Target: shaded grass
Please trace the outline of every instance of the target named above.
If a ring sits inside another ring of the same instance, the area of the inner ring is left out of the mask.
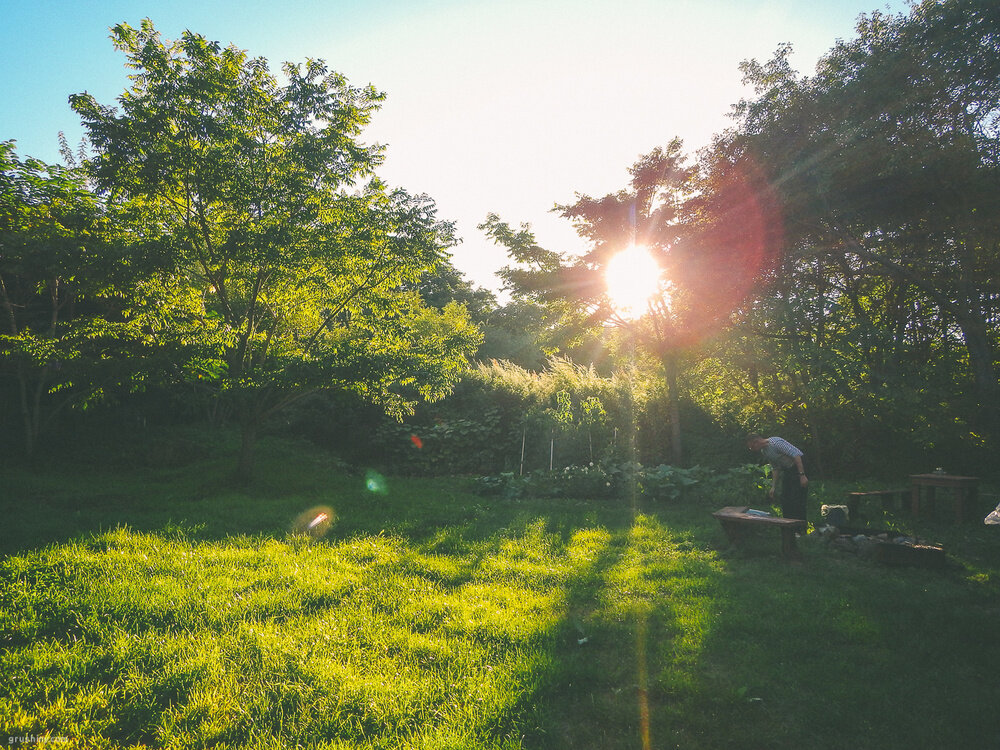
[[[108,472],[84,466],[40,473],[10,471],[4,510],[8,519],[0,579],[0,735],[66,737],[72,747],[536,748],[923,748],[995,746],[1000,739],[990,688],[1000,671],[1000,654],[993,633],[1000,609],[995,539],[986,528],[929,524],[918,529],[952,550],[950,570],[892,569],[837,554],[803,540],[805,564],[790,566],[779,558],[777,537],[761,536],[742,552],[729,550],[709,511],[726,502],[694,496],[682,503],[638,507],[607,501],[486,501],[466,492],[463,480],[384,479],[376,493],[367,489],[364,473],[347,474],[304,447],[279,442],[264,451],[256,485],[237,491],[224,480],[228,459],[209,456],[187,467]],[[316,543],[287,533],[299,511],[320,504],[335,508],[339,518],[329,537]]]

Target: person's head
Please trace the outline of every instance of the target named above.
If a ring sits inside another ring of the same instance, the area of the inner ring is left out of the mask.
[[[759,451],[767,445],[767,439],[756,433],[749,433],[746,438],[746,444],[749,451]]]

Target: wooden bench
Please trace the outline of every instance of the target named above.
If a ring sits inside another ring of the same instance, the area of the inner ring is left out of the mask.
[[[770,526],[779,528],[781,533],[782,553],[786,559],[799,559],[800,555],[796,545],[796,533],[803,532],[807,529],[807,522],[803,520],[786,518],[770,515],[760,515],[746,512],[750,509],[745,506],[731,506],[720,509],[712,514],[719,521],[729,540],[735,546],[741,545],[747,528],[755,526]]]
[[[883,510],[894,509],[902,507],[909,490],[905,489],[893,489],[858,492],[848,492],[846,502],[848,507],[849,517],[853,524],[858,518],[859,506],[862,501],[870,499],[880,499]]]

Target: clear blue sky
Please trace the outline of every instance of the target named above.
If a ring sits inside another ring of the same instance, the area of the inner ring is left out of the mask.
[[[680,135],[691,153],[728,125],[728,109],[743,95],[737,64],[747,58],[767,59],[781,42],[793,43],[795,67],[806,74],[838,38],[851,38],[859,14],[876,10],[905,11],[902,0],[602,0],[197,0],[0,0],[0,140],[17,139],[19,155],[59,161],[57,135],[61,129],[74,145],[84,133],[66,100],[70,94],[89,90],[102,104],[112,104],[128,83],[122,58],[108,41],[108,28],[122,20],[136,26],[148,16],[167,39],[187,29],[267,58],[276,72],[282,62],[321,58],[356,85],[371,83],[389,95],[367,137],[389,146],[382,177],[413,192],[425,192],[437,201],[441,217],[456,221],[463,243],[454,250],[455,264],[476,283],[495,288],[493,272],[507,260],[476,228],[491,210],[513,224],[530,221],[544,247],[573,251],[581,248],[568,223],[549,212],[553,204],[573,202],[575,191],[599,196],[625,186],[628,168],[639,155]]]

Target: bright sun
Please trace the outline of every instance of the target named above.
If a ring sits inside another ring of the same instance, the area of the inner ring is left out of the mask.
[[[616,312],[627,318],[638,318],[646,311],[649,301],[659,289],[661,269],[656,261],[645,247],[632,245],[620,252],[609,261],[605,273],[608,294]]]

